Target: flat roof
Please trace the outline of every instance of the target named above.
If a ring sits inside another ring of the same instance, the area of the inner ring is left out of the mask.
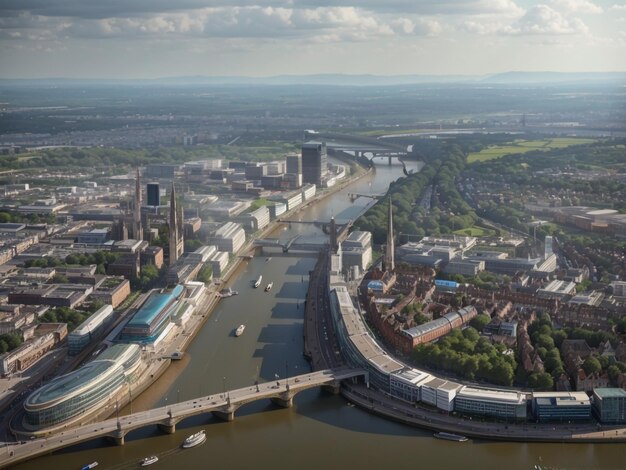
[[[517,391],[509,391],[497,390],[481,389],[464,386],[461,391],[460,390],[456,397],[464,397],[479,400],[487,400],[493,402],[501,402],[515,404],[521,404],[525,402],[525,395]]]
[[[114,311],[112,305],[105,305],[90,316],[73,331],[70,335],[83,335],[88,333],[92,330],[98,326],[108,318]]]
[[[619,388],[595,388],[593,393],[599,396],[597,397],[604,398],[621,398],[626,397],[626,390]]]

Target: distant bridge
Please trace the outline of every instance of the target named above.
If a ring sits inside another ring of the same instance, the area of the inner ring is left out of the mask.
[[[178,423],[192,416],[211,413],[221,419],[229,421],[234,420],[235,412],[242,406],[259,400],[268,399],[281,407],[292,407],[294,395],[311,388],[322,387],[338,394],[341,381],[361,377],[368,381],[368,373],[362,369],[340,368],[319,371],[279,380],[193,399],[127,415],[56,432],[46,436],[10,446],[0,456],[0,468],[14,464],[37,456],[98,438],[109,438],[119,445],[123,445],[126,434],[134,430],[155,425],[168,434],[174,433]]]

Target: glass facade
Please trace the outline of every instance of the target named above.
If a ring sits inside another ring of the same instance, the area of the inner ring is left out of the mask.
[[[97,359],[87,364],[76,371],[53,380],[31,394],[24,403],[27,424],[36,427],[45,427],[55,425],[71,419],[103,405],[106,400],[114,396],[124,386],[127,376],[133,372],[139,365],[141,361],[141,351],[138,345],[123,344],[110,347]]]

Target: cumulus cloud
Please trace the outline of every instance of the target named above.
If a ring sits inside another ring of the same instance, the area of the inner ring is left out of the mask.
[[[558,10],[565,13],[577,13],[594,14],[598,14],[603,12],[603,8],[588,0],[551,0],[551,4]]]
[[[299,9],[253,6],[228,8],[224,7],[199,9],[192,12],[169,13],[139,17],[88,19],[64,21],[62,28],[57,28],[61,36],[86,38],[167,36],[215,37],[230,38],[263,38],[300,37],[318,42],[342,40],[360,41],[385,36],[414,34],[412,35],[433,36],[442,31],[442,27],[438,21],[421,18],[413,19],[392,17],[384,18],[354,7],[322,7],[306,9]]]
[[[513,25],[503,28],[502,32],[508,34],[551,35],[562,35],[586,33],[590,31],[583,21],[578,18],[568,18],[552,8],[546,5],[536,5],[531,8],[517,21]]]

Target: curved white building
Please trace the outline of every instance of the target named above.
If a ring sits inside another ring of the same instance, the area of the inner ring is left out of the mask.
[[[24,407],[26,415],[25,424],[28,428],[37,429],[53,426],[70,421],[75,417],[88,415],[99,410],[126,385],[127,377],[137,370],[141,363],[141,350],[138,344],[118,344],[109,348],[94,360],[75,371],[57,378],[35,391],[25,400]]]

